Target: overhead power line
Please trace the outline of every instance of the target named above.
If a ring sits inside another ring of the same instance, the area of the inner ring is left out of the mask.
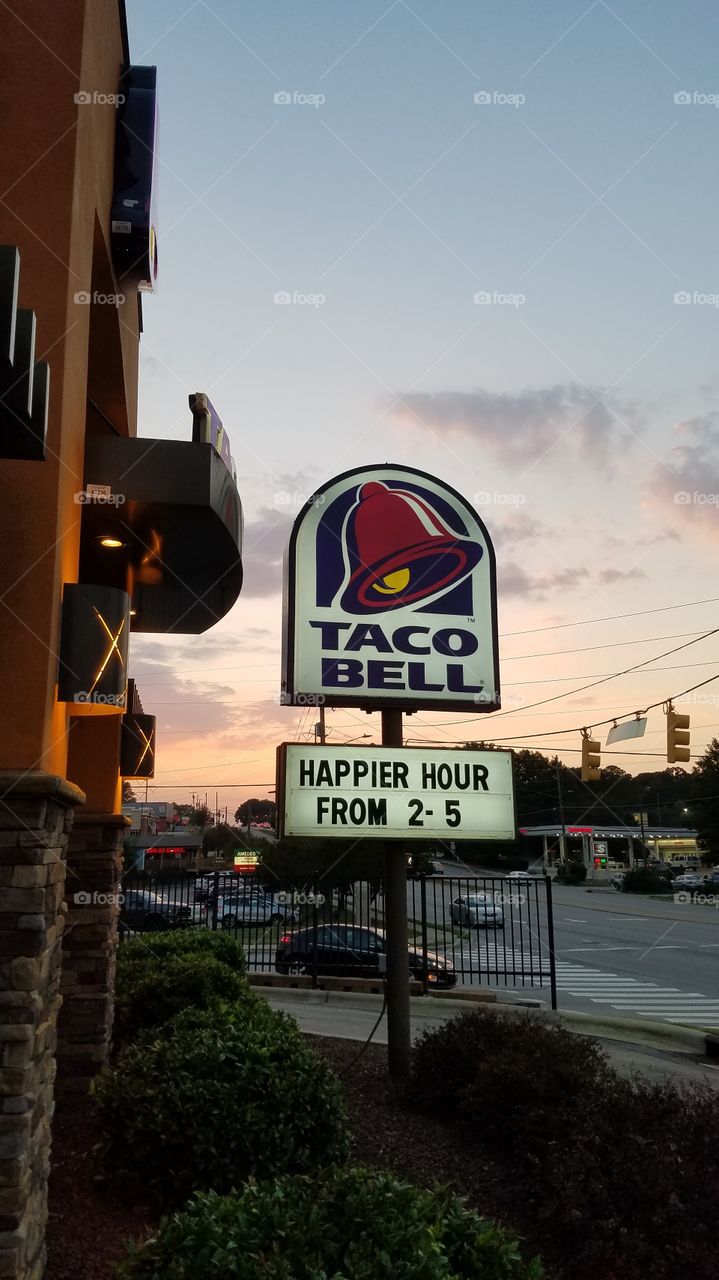
[[[608,615],[601,618],[577,620],[561,624],[555,624],[542,627],[536,627],[518,631],[501,633],[501,638],[507,638],[511,636],[533,634],[576,626],[590,625],[601,622],[621,620],[627,618],[642,616],[707,604],[718,603],[719,597],[679,604],[663,606],[647,610],[638,611],[615,615]]]
[[[527,711],[537,706],[541,706],[571,696],[641,669],[652,663],[689,647],[719,633],[719,628],[715,628],[681,645],[620,671],[595,680],[590,683],[557,695],[528,704],[524,707],[512,708],[504,712],[500,711],[492,714],[493,723],[498,718]],[[472,718],[459,721],[449,721],[435,722],[436,727],[440,727],[445,724],[458,724],[471,722]],[[613,717],[605,723],[610,723],[617,717]],[[695,688],[702,687],[698,684]]]

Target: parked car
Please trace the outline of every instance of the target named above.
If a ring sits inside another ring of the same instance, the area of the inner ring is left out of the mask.
[[[453,922],[478,928],[485,927],[504,928],[504,916],[502,908],[496,905],[492,895],[483,893],[472,893],[455,898],[450,907],[450,917]]]
[[[208,911],[213,919],[217,921],[218,926],[226,929],[244,926],[249,927],[265,925],[275,922],[299,921],[299,911],[289,902],[279,901],[275,894],[257,891],[245,892],[232,890],[224,895],[218,896],[216,913],[212,898],[208,902]]]
[[[697,872],[689,872],[676,876],[673,881],[673,887],[677,889],[686,890],[697,890],[705,887],[706,882],[704,876]]]
[[[130,889],[125,892],[120,910],[120,928],[122,933],[131,930],[156,932],[173,928],[179,928],[206,922],[206,912],[200,905],[165,899],[158,894],[148,890]]]
[[[318,975],[375,978],[382,971],[381,960],[387,950],[384,930],[341,924],[321,925],[317,930],[303,929],[285,933],[279,940],[275,960],[275,971],[284,974],[296,974],[317,972]],[[422,953],[410,947],[408,951],[408,971],[411,978],[422,981],[426,972],[427,982],[438,987],[453,987],[457,982],[456,974],[450,961],[433,952],[427,952],[426,971]]]
[[[195,879],[194,896],[196,902],[206,901],[215,890],[216,885],[222,891],[235,887],[241,878],[237,872],[224,870],[219,872],[203,874]]]

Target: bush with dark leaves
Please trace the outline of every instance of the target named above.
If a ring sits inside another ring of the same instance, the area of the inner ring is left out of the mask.
[[[178,1014],[189,1008],[207,1009],[216,1000],[231,1002],[251,997],[249,985],[243,975],[210,954],[173,952],[157,957],[149,953],[139,962],[121,966],[116,979],[114,1032],[115,1046],[121,1046],[147,1028],[158,1028]]]
[[[315,1178],[286,1176],[222,1197],[212,1193],[197,1196],[185,1210],[162,1222],[155,1238],[130,1251],[128,1259],[118,1267],[117,1280],[400,1280],[541,1280],[543,1273],[539,1262],[523,1262],[516,1237],[464,1207],[463,1202],[439,1187],[433,1193],[398,1181],[386,1173],[361,1169],[340,1169]]]
[[[125,970],[138,965],[146,965],[157,959],[179,955],[205,955],[220,961],[239,973],[245,973],[245,960],[242,947],[230,934],[203,928],[191,928],[165,931],[157,933],[148,932],[122,943],[117,952],[118,978]]]
[[[458,1141],[470,1135],[473,1151],[484,1148],[506,1169],[516,1193],[528,1207],[583,1280],[629,1280],[649,1274],[658,1280],[715,1280],[717,1274],[716,1223],[719,1218],[719,1098],[711,1089],[683,1089],[669,1082],[653,1083],[641,1076],[619,1077],[595,1041],[537,1021],[474,1011],[423,1034],[414,1046],[411,1097],[414,1105],[456,1120]]]
[[[346,1159],[348,1139],[341,1086],[330,1068],[303,1039],[293,1020],[251,995],[234,1006],[216,1005],[206,1012],[186,1011],[155,1032],[148,1031],[122,1052],[115,1066],[102,1072],[93,1083],[102,1140],[98,1151],[102,1168],[121,1184],[144,1189],[152,1199],[170,1208],[179,1205],[196,1190],[229,1191],[251,1177],[270,1177],[281,1172],[307,1172]]]

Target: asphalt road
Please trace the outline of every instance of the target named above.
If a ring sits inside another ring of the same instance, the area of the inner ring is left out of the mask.
[[[373,1002],[364,996],[357,1005],[345,998],[326,1003],[315,1003],[312,998],[315,993],[284,992],[280,989],[257,988],[257,992],[265,998],[272,1007],[283,1009],[295,1019],[302,1031],[309,1034],[365,1041],[375,1025],[382,1006],[380,996]],[[638,1070],[656,1081],[670,1079],[688,1084],[704,1084],[719,1090],[719,1066],[704,1060],[699,1061],[686,1054],[656,1050],[644,1045],[618,1042],[602,1037],[597,1037],[609,1055],[613,1065],[620,1073],[628,1075]],[[413,1040],[424,1028],[434,1028],[456,1013],[456,1006],[427,1012],[423,1001],[412,1001],[411,1006],[411,1027]],[[387,1021],[385,1016],[375,1030],[373,1037],[374,1043],[387,1044]]]
[[[719,1029],[719,907],[663,900],[641,895],[624,895],[608,889],[557,886],[553,887],[558,1008],[567,1010],[592,1011]],[[492,883],[478,880],[476,888],[512,895],[503,905],[505,929],[452,929],[449,910],[452,899],[468,890],[467,869],[459,880],[448,865],[446,874],[426,881],[427,946],[453,961],[460,985],[504,989],[520,997],[550,1001],[550,963],[544,882],[528,886],[496,877]],[[246,938],[258,968],[273,968],[276,931],[268,929],[267,936]],[[421,937],[421,899],[418,881],[408,883],[408,913],[417,946]]]
[[[719,1027],[719,908],[690,902],[659,901],[647,895],[622,895],[612,890],[557,886],[553,886],[558,1005],[563,1009],[601,1011],[682,1023],[691,1026]],[[448,934],[449,904],[458,891],[460,883],[446,876],[430,886],[427,900],[432,946],[454,960],[461,984],[505,988],[529,997],[549,998],[549,948],[543,886],[531,887],[520,902],[504,903],[505,930],[483,929],[467,931],[459,939]],[[523,886],[514,884],[511,892],[521,894]]]

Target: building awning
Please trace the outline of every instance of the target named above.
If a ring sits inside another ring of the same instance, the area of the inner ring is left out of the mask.
[[[131,593],[133,631],[161,633],[202,633],[223,618],[238,599],[242,583],[242,507],[234,478],[212,444],[100,435],[86,439],[84,492],[77,497],[82,506],[80,581],[122,586]]]
[[[601,825],[593,826],[575,826],[568,823],[563,830],[566,837],[576,837],[588,835],[594,838],[628,838],[641,839],[643,830],[639,827],[625,827]],[[644,836],[651,839],[668,840],[684,839],[689,840],[695,839],[698,833],[695,829],[662,827],[644,823]],[[520,829],[520,834],[531,837],[540,837],[544,836],[559,837],[563,832],[560,823],[540,826],[524,827]]]

